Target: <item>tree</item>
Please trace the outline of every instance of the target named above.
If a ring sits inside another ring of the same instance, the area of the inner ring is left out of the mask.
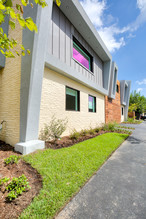
[[[1,25],[5,22],[6,15],[10,17],[9,22],[9,24],[12,30],[14,30],[16,21],[18,21],[20,26],[24,29],[24,28],[28,28],[30,31],[34,31],[37,32],[37,27],[35,23],[33,21],[31,17],[24,18],[23,15],[23,8],[30,4],[33,9],[33,3],[30,3],[29,0],[20,0],[20,3],[14,3],[14,1],[12,0],[0,0],[0,51],[4,56],[13,58],[14,57],[17,55],[19,56],[20,54],[15,50],[14,49],[18,43],[17,42],[15,39],[11,39],[5,34]],[[34,0],[32,1],[36,4],[38,4],[43,7],[43,8],[47,6],[45,0]],[[20,45],[20,46],[22,50],[21,54],[24,55],[25,55],[25,49],[23,45]],[[56,0],[57,5],[60,6],[61,3],[60,0]],[[30,52],[31,51],[27,50],[27,53],[30,54]]]
[[[142,94],[142,97],[139,91],[138,93],[135,91],[130,94],[129,109],[130,113],[131,111],[135,111],[135,112],[140,114],[146,112],[146,96],[145,98]]]

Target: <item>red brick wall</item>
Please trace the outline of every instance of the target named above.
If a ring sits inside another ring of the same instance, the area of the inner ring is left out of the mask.
[[[121,109],[120,94],[120,83],[118,80],[117,83],[119,87],[119,92],[117,93],[116,91],[116,94],[115,99],[111,99],[106,96],[105,99],[105,122],[107,123],[111,122],[115,122],[120,123],[121,121]]]

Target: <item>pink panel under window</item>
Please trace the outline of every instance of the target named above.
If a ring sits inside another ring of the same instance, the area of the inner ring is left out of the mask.
[[[73,49],[73,58],[75,59],[88,69],[89,69],[89,61],[81,54],[74,48]]]

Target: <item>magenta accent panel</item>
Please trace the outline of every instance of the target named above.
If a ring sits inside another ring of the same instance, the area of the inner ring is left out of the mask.
[[[88,69],[89,69],[89,61],[80,53],[74,48],[73,49],[73,58],[75,59]]]

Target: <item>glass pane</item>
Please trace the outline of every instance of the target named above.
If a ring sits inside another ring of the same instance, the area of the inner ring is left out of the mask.
[[[77,96],[77,91],[69,88],[66,88],[66,94],[73,96]]]
[[[66,95],[66,109],[69,110],[76,110],[76,98],[75,97],[70,95]]]
[[[89,110],[91,110],[92,109],[93,111],[93,97],[89,96]]]
[[[66,108],[67,110],[71,110],[78,111],[78,91],[68,88],[66,88]]]
[[[86,59],[77,49],[73,48],[73,58],[75,59],[88,69],[89,69],[89,60]]]

